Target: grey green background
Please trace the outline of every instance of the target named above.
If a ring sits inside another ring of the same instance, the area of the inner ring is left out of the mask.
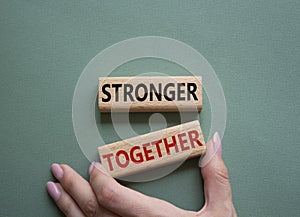
[[[264,217],[285,216],[299,216],[300,210],[299,160],[300,148],[299,124],[300,90],[300,46],[300,1],[264,1],[71,1],[0,1],[0,81],[1,123],[0,127],[1,167],[1,195],[0,216],[57,216],[61,215],[47,193],[45,187],[46,182],[54,179],[49,170],[51,163],[55,162],[71,164],[81,175],[87,178],[88,161],[80,150],[73,132],[71,113],[73,92],[78,78],[86,64],[99,52],[109,46],[124,39],[140,36],[155,35],[173,38],[185,42],[200,52],[210,62],[222,84],[227,102],[227,125],[223,141],[223,155],[229,170],[233,192],[233,199],[239,216],[260,216]],[[197,160],[189,160],[174,172],[162,179],[145,183],[122,183],[132,188],[153,196],[165,199],[183,208],[197,210],[201,208],[204,200],[201,176],[197,164]],[[115,75],[153,71],[159,71],[179,75],[187,73],[175,64],[153,59],[127,63],[115,71]],[[150,129],[147,123],[149,115],[132,115],[132,125],[140,134]],[[210,126],[210,110],[207,98],[204,95],[204,108],[200,115],[204,135],[208,134]],[[117,135],[113,131],[108,116],[99,128],[104,131],[108,142],[118,140]],[[170,114],[169,125],[178,123],[177,114]]]

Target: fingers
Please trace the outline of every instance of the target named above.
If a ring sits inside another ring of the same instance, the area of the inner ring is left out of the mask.
[[[85,216],[124,216],[128,217],[133,216],[145,216],[149,217],[154,216],[204,216],[237,216],[232,201],[232,196],[227,169],[222,159],[222,145],[218,133],[215,133],[213,140],[208,142],[207,147],[207,151],[205,155],[201,160],[200,164],[204,181],[204,189],[206,202],[204,208],[197,213],[180,209],[165,201],[150,197],[122,186],[113,179],[100,163],[92,163],[89,169],[90,179],[90,184],[67,165],[63,165],[53,164],[51,168],[54,175],[60,182],[60,185],[52,182],[47,182],[47,189],[59,208],[68,216],[74,216],[78,217]]]
[[[67,217],[83,217],[85,216],[75,202],[69,195],[69,194],[64,191],[60,184],[52,182],[48,182],[46,186],[49,193],[51,197],[52,197],[59,208]]]
[[[220,138],[217,132],[212,139],[214,140],[207,143],[207,152],[204,157],[201,161],[200,166],[203,166],[201,170],[204,182],[204,189],[206,202],[205,207],[212,210],[219,210],[223,209],[223,213],[225,208],[228,212],[233,212],[234,210],[232,202],[232,195],[231,190],[228,173],[227,169],[222,158],[222,146]]]
[[[100,163],[93,163],[91,167],[90,174],[90,182],[93,189],[95,193],[99,203],[103,205],[106,208],[114,211],[121,216],[182,216],[186,216],[190,213],[176,207],[171,204],[161,200],[147,196],[135,191],[125,187],[116,182],[108,173]]]
[[[115,214],[105,209],[98,204],[96,197],[89,183],[70,167],[67,165],[62,165],[54,164],[50,167],[55,177],[59,180],[60,184],[64,191],[68,193],[74,200],[78,205],[78,206],[86,216],[90,217],[99,216],[116,216]]]

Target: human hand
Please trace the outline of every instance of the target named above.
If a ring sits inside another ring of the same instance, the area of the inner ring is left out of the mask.
[[[237,217],[236,212],[232,202],[232,196],[227,169],[222,159],[222,145],[218,133],[215,133],[213,140],[207,143],[207,151],[200,163],[204,183],[205,205],[200,211],[196,212],[183,210],[165,201],[144,195],[121,185],[114,179],[109,174],[100,163],[92,163],[89,168],[90,180],[88,182],[67,165],[52,164],[51,168],[52,172],[60,183],[47,182],[47,190],[56,203],[59,208],[66,216],[73,217],[109,217],[122,216],[126,217],[137,216],[143,216],[147,217],[158,216],[171,216],[188,217],[192,216],[203,217]]]

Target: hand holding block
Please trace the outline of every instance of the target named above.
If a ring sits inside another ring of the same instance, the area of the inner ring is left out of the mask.
[[[196,157],[202,154],[206,151],[204,140],[199,121],[190,122],[135,137],[103,146],[98,147],[101,163],[113,177],[117,178],[137,173],[145,170],[152,169],[176,162],[183,161],[188,158]]]
[[[192,76],[154,76],[150,77],[99,77],[98,98],[98,105],[100,112],[153,112],[166,112],[189,111],[199,111],[202,107],[202,79],[200,76],[196,77]]]

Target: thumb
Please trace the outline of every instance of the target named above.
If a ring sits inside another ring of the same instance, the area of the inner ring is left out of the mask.
[[[204,182],[205,204],[205,208],[210,209],[216,209],[216,207],[220,208],[229,205],[227,204],[232,204],[232,197],[227,168],[226,167],[222,158],[222,146],[220,138],[217,132],[214,135],[213,140],[207,143],[207,151],[203,158],[200,160],[199,165],[200,166]]]

